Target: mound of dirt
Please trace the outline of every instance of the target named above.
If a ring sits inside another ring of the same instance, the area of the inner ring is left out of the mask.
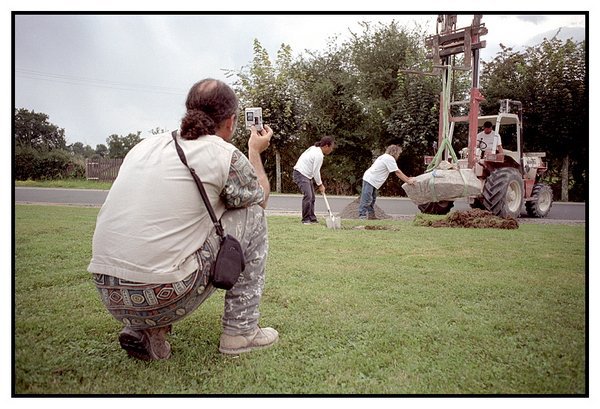
[[[476,209],[465,211],[457,211],[449,213],[444,219],[438,220],[429,220],[420,213],[415,218],[415,224],[424,226],[437,227],[453,227],[478,228],[518,229],[519,225],[517,220],[511,217],[503,218],[497,216],[486,210]]]
[[[359,219],[359,213],[360,197],[359,197],[345,207],[339,215],[340,218],[345,219]],[[378,219],[392,219],[392,217],[388,215],[379,207],[375,204],[374,208],[375,212],[375,217]]]

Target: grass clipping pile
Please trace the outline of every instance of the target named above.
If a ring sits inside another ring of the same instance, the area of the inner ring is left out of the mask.
[[[416,226],[437,227],[452,227],[477,228],[517,229],[519,226],[517,220],[511,217],[504,218],[496,216],[487,210],[475,209],[465,211],[455,211],[440,219],[440,216],[433,216],[420,213],[415,218],[414,223]]]

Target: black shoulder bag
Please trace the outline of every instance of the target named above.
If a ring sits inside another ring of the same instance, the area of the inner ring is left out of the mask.
[[[225,233],[220,221],[216,217],[205,190],[201,181],[194,169],[189,166],[184,153],[177,141],[177,132],[173,130],[172,135],[176,149],[181,161],[189,170],[198,188],[213,223],[220,238],[220,248],[211,271],[212,279],[212,283],[215,287],[227,290],[232,288],[245,268],[245,261],[241,246],[238,240],[234,237]]]

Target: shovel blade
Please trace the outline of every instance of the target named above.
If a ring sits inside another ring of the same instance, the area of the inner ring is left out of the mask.
[[[337,229],[341,228],[341,219],[336,217],[326,216],[326,224],[328,228],[333,229]]]

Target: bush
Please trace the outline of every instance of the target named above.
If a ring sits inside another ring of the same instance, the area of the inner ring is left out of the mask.
[[[61,151],[52,150],[52,151],[42,153],[38,165],[36,172],[37,179],[51,179],[60,178],[66,174],[70,159],[66,153]]]
[[[19,147],[15,149],[15,167],[14,172],[16,180],[26,180],[28,179],[37,180],[60,179],[70,177],[85,177],[85,166],[80,161],[76,161],[69,153],[63,150],[37,151],[29,147]]]
[[[23,180],[32,179],[38,167],[39,157],[39,152],[31,148],[27,147],[25,148],[17,147],[15,148],[14,169],[14,176],[16,180]]]
[[[71,178],[85,179],[86,177],[86,169],[85,165],[86,164],[81,161],[73,161],[68,165],[67,170],[67,174],[64,176]]]

